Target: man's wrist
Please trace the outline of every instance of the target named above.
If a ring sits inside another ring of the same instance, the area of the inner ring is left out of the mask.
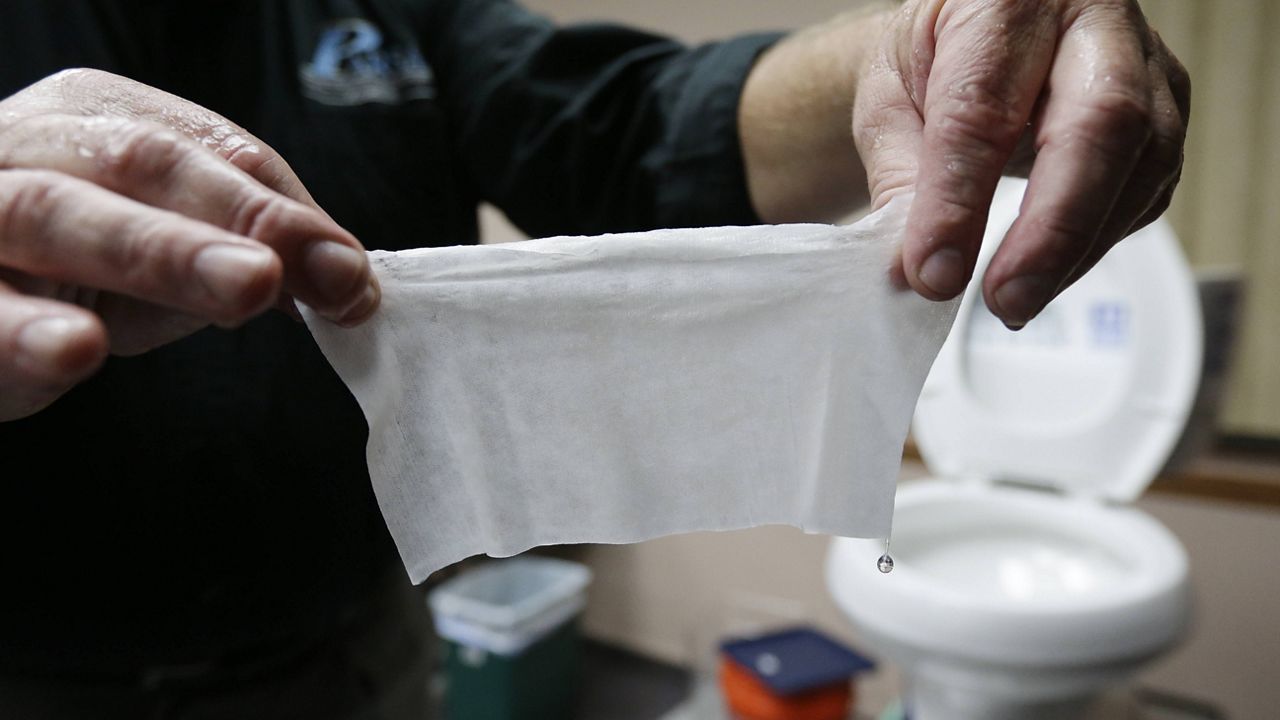
[[[762,56],[747,80],[738,114],[748,185],[756,211],[765,222],[828,221],[836,219],[867,203],[866,176],[852,139],[852,109],[860,74],[878,47],[882,32],[898,3],[880,2],[853,10],[789,36]]]

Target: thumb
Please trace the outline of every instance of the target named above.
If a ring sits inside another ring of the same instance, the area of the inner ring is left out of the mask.
[[[876,211],[898,195],[911,191],[914,187],[924,124],[923,115],[917,103],[918,92],[912,87],[908,65],[910,59],[900,57],[899,48],[910,34],[900,14],[888,27],[878,50],[872,55],[859,80],[853,110],[853,134],[856,147],[866,170],[871,208]]]

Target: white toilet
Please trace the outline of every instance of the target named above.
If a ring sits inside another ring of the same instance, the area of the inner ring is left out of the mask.
[[[870,647],[902,667],[907,681],[905,704],[910,720],[1052,720],[1087,717],[1093,699],[1178,642],[1190,622],[1187,555],[1175,537],[1157,521],[1127,504],[1138,496],[1159,471],[1183,429],[1197,389],[1202,353],[1202,323],[1194,281],[1168,224],[1158,222],[1125,241],[1019,334],[1007,331],[986,309],[976,280],[965,297],[955,325],[934,366],[918,404],[912,431],[933,478],[904,484],[898,491],[891,551],[897,567],[888,575],[877,570],[882,540],[834,539],[826,564],[829,590]],[[1025,182],[1003,181],[992,212],[977,277],[1017,213]]]

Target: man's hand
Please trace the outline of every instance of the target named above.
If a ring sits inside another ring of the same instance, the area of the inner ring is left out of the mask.
[[[854,137],[867,171],[873,207],[880,206],[896,193],[915,189],[902,256],[902,278],[924,297],[941,300],[961,293],[973,271],[995,186],[1002,173],[1029,173],[1029,185],[1020,214],[986,272],[983,288],[987,306],[1012,329],[1023,326],[1121,239],[1157,218],[1167,207],[1180,174],[1190,103],[1189,76],[1147,23],[1134,0],[910,0],[892,16],[880,46],[860,75],[854,113]]]
[[[739,122],[748,186],[758,214],[767,222],[832,220],[869,200],[877,209],[899,192],[916,191],[897,279],[931,300],[955,297],[972,275],[996,183],[1002,174],[1030,174],[1030,183],[1020,216],[986,272],[983,291],[989,308],[1009,326],[1018,328],[1038,313],[1048,301],[1094,265],[1120,239],[1155,219],[1166,209],[1179,176],[1189,110],[1189,76],[1144,19],[1135,0],[910,0],[851,12],[787,38],[761,57],[744,86]],[[854,152],[848,137],[849,104],[853,104]]]
[[[183,337],[211,323],[235,327],[274,305],[291,311],[294,297],[336,322],[356,325],[376,309],[380,293],[359,242],[319,209],[285,162],[261,141],[215,113],[155,89],[107,73],[83,70],[59,73],[0,102],[0,422],[37,412],[94,371],[109,353],[136,354]]]

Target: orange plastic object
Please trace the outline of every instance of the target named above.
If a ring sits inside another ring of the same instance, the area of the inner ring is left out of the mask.
[[[856,695],[852,683],[842,682],[784,697],[776,695],[758,679],[731,659],[722,657],[720,667],[720,681],[722,691],[731,711],[739,718],[746,720],[846,720]]]

